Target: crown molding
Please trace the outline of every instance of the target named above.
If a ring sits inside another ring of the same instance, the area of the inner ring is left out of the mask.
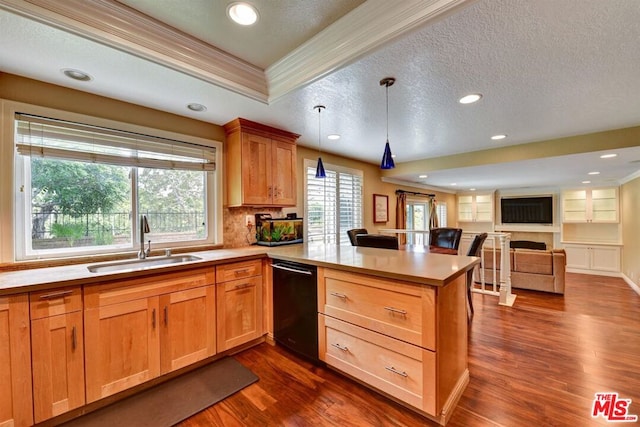
[[[263,70],[237,58],[204,42],[113,0],[0,0],[0,7],[26,17],[117,49],[192,76],[264,103],[268,101],[268,90]]]
[[[368,0],[361,5],[330,25],[318,34],[266,69],[265,74],[269,89],[269,103],[276,101],[292,91],[313,82],[362,57],[366,54],[406,32],[424,24],[446,16],[463,5],[470,4],[476,0],[415,0],[390,3],[388,0]]]
[[[368,0],[306,42],[265,70],[259,68],[198,39],[139,12],[115,0],[0,0],[0,9],[4,9],[170,68],[264,103],[271,103],[291,92],[321,78],[350,63],[406,32],[426,23],[443,17],[460,7],[477,0],[407,0],[391,4],[386,0]]]

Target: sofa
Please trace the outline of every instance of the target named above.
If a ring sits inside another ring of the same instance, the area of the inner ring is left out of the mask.
[[[564,294],[566,261],[566,254],[564,249],[538,250],[516,248],[509,251],[511,270],[511,284],[512,288],[526,289],[560,294]],[[494,279],[493,268],[493,260],[494,254],[493,249],[483,249],[484,262],[483,266],[485,283],[492,284]],[[500,250],[496,250],[496,279],[499,284],[501,255]]]

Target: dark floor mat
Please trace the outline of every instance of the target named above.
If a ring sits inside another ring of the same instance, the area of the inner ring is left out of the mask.
[[[147,390],[64,424],[63,427],[107,427],[120,426],[143,427],[169,427],[220,401],[258,380],[257,376],[231,357],[227,357]]]

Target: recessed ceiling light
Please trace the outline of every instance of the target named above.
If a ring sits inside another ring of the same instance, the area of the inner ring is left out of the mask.
[[[601,173],[598,171],[591,171],[593,172],[588,172],[588,175],[598,175]]]
[[[469,94],[459,99],[459,103],[464,104],[469,104],[474,103],[478,101],[482,98],[482,94],[476,93],[472,94]]]
[[[469,191],[476,191],[476,189],[474,188],[470,188]]]
[[[230,4],[227,8],[227,15],[235,22],[240,25],[247,26],[252,25],[257,21],[259,16],[257,11],[255,7],[247,3],[243,2],[235,2]]]
[[[586,181],[582,181],[582,184],[589,184],[592,182],[588,180],[584,180]]]
[[[613,153],[609,154],[605,154],[600,156],[600,158],[604,159],[617,157],[617,154]]]
[[[449,185],[453,186],[457,186],[457,183],[452,183]]]
[[[419,175],[418,178],[423,179],[427,178],[429,176],[425,174],[421,174],[423,175]]]
[[[396,158],[396,154],[392,154],[391,156],[392,158]]]
[[[207,107],[201,104],[197,103],[191,103],[187,105],[187,108],[193,111],[198,112],[203,112],[207,110]]]
[[[336,140],[340,139],[340,135],[336,134],[329,134],[327,137],[327,139],[332,140]]]
[[[88,74],[82,71],[74,69],[62,69],[63,74],[68,77],[75,80],[82,81],[88,81],[92,80],[92,77]]]
[[[505,134],[498,134],[490,137],[492,138],[490,139],[495,140],[501,140],[506,138],[508,136]]]

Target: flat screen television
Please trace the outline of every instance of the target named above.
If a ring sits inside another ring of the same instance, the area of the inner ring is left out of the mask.
[[[553,224],[553,200],[552,196],[539,196],[535,197],[521,197],[501,198],[501,220],[503,224]]]

